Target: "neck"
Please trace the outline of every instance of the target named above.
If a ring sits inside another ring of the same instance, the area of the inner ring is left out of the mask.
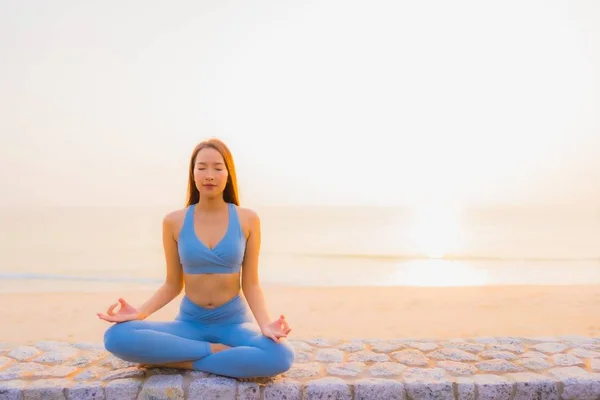
[[[196,204],[195,209],[203,211],[218,211],[222,209],[227,204],[222,197],[211,198],[203,197],[201,196],[198,203]]]

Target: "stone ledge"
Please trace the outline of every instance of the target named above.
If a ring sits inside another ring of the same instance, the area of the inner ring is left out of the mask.
[[[292,400],[329,399],[498,399],[515,400],[538,399],[600,399],[600,338],[563,336],[559,337],[501,337],[445,340],[423,339],[338,341],[322,339],[290,340],[296,351],[296,362],[288,372],[271,379],[239,380],[198,372],[157,368],[147,369],[118,359],[106,352],[102,345],[84,343],[40,342],[30,345],[0,343],[0,400],[53,399],[204,399],[283,399]]]

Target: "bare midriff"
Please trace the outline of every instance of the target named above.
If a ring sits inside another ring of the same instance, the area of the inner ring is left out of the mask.
[[[185,295],[194,303],[202,307],[209,308],[215,308],[227,302],[240,293],[241,286],[240,281],[240,273],[234,273],[230,274],[185,274]]]

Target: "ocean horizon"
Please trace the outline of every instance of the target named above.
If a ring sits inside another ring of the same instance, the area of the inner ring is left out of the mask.
[[[600,284],[600,210],[576,208],[485,208],[458,210],[433,208],[418,210],[377,207],[261,207],[256,210],[260,213],[263,234],[260,265],[261,282],[266,285],[313,286],[474,286],[497,285],[573,285]],[[163,207],[1,207],[0,212],[1,255],[0,260],[0,291],[106,290],[111,287],[155,287],[164,280],[164,259],[161,240],[162,216],[171,209]]]

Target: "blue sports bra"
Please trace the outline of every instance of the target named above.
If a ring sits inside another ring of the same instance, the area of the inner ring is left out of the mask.
[[[183,269],[185,274],[223,274],[236,273],[240,271],[245,252],[246,244],[246,240],[243,233],[235,205],[228,202],[228,225],[226,233],[219,243],[211,250],[201,241],[197,237],[194,226],[194,216],[195,204],[188,207],[179,236],[178,243],[178,252]]]

